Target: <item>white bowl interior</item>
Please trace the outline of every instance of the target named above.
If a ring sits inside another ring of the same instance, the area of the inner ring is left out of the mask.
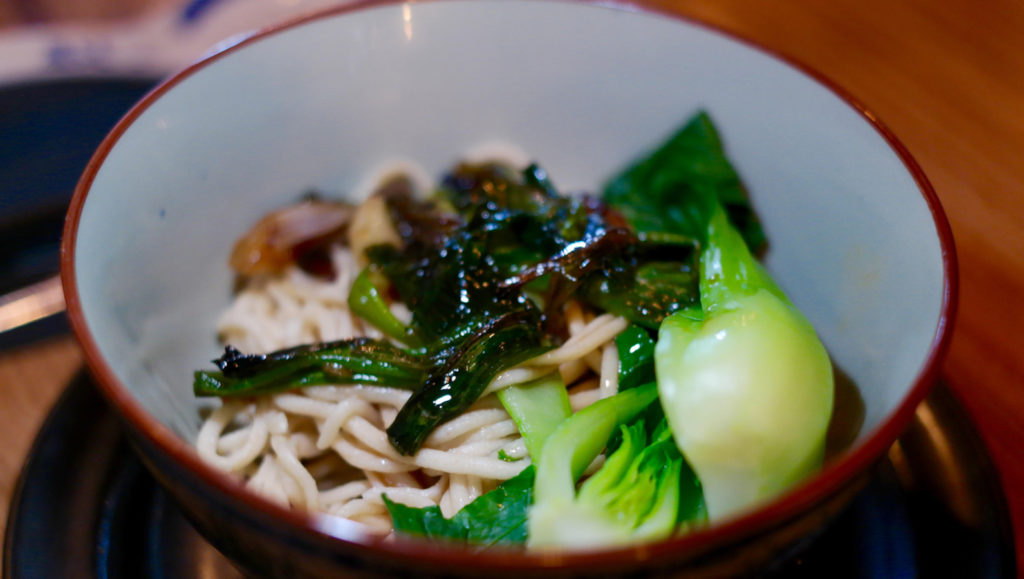
[[[729,154],[748,184],[770,238],[769,268],[818,329],[837,361],[854,378],[866,403],[865,434],[877,426],[901,401],[920,370],[934,338],[942,303],[943,269],[939,239],[928,206],[900,158],[859,112],[802,72],[758,50],[697,25],[657,16],[582,4],[500,0],[488,2],[449,1],[384,5],[316,20],[248,43],[193,71],[151,103],[119,137],[96,174],[81,214],[74,264],[84,317],[98,347],[118,378],[150,413],[190,441],[199,425],[190,374],[220,353],[213,325],[230,298],[231,276],[225,262],[233,241],[262,215],[314,187],[329,194],[349,193],[376,166],[395,157],[415,160],[436,176],[462,153],[482,142],[500,140],[516,144],[540,162],[563,190],[595,189],[624,164],[661,141],[698,109],[707,109],[722,131]]]

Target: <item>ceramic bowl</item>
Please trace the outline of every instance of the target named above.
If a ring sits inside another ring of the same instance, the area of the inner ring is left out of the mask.
[[[917,164],[878,119],[820,75],[700,23],[605,3],[504,0],[482,2],[442,0],[410,3],[377,2],[343,7],[238,41],[176,75],[142,100],[115,128],[97,152],[79,184],[65,230],[63,274],[71,321],[100,387],[128,426],[142,459],[209,540],[251,572],[289,577],[330,573],[471,576],[566,576],[592,574],[729,574],[745,572],[792,552],[846,502],[871,466],[897,438],[933,381],[948,339],[955,301],[955,262],[950,231],[938,202]],[[659,543],[584,554],[469,553],[416,541],[378,542],[353,526],[291,512],[263,500],[202,462],[191,447],[200,424],[190,376],[220,351],[213,324],[231,296],[232,277],[225,263],[233,241],[262,215],[312,188],[330,192],[351,192],[377,165],[398,158],[414,160],[436,176],[467,150],[494,140],[512,143],[540,161],[562,190],[594,190],[616,170],[663,139],[699,108],[712,114],[772,242],[766,265],[816,327],[840,367],[850,374],[864,401],[863,424],[853,445],[830,460],[821,473],[753,512]]]

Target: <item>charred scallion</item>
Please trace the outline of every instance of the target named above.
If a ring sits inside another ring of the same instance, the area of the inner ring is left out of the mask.
[[[194,393],[198,396],[249,396],[282,391],[317,383],[356,383],[412,389],[422,384],[430,368],[430,361],[424,357],[411,354],[384,341],[362,338],[289,348],[268,354],[247,355],[228,345],[220,358],[213,360],[221,371],[196,371],[194,375]]]

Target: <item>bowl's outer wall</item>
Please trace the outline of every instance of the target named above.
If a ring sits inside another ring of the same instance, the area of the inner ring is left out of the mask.
[[[249,508],[236,496],[208,486],[191,470],[171,459],[129,424],[127,428],[134,448],[148,469],[169,492],[198,531],[250,577],[319,578],[342,574],[346,577],[380,578],[384,577],[522,579],[524,563],[516,553],[508,553],[499,564],[474,565],[464,552],[439,549],[419,552],[419,556],[398,556],[331,541],[316,533],[300,532],[282,526],[277,518]],[[869,476],[866,472],[849,480],[843,487],[815,506],[793,518],[776,521],[772,526],[735,542],[704,549],[681,549],[652,556],[642,550],[614,559],[594,557],[578,559],[571,565],[562,564],[553,556],[546,564],[529,568],[530,576],[539,579],[555,578],[634,577],[716,578],[747,576],[771,565],[785,562],[809,546],[832,520],[844,509],[863,487]]]
[[[172,484],[179,470],[198,494],[239,492],[225,512],[278,520],[292,533],[310,522],[259,500],[200,463],[185,441],[194,437],[199,420],[189,386],[191,369],[205,366],[217,351],[213,322],[229,298],[231,280],[224,261],[234,239],[265,212],[286,203],[313,187],[329,194],[353,191],[372,169],[395,157],[415,160],[436,175],[463,151],[495,138],[512,142],[539,159],[563,190],[594,189],[611,173],[662,139],[699,107],[709,111],[721,128],[728,151],[747,182],[772,242],[768,266],[819,330],[833,354],[860,386],[868,411],[861,445],[796,491],[748,517],[650,549],[629,550],[632,558],[670,556],[677,550],[718,544],[778,524],[842,488],[895,438],[926,391],[947,342],[955,296],[955,263],[949,231],[930,187],[901,146],[874,120],[804,73],[752,47],[688,22],[579,4],[457,1],[373,5],[355,12],[342,11],[241,44],[195,66],[160,87],[120,123],[91,162],[73,200],[65,236],[65,287],[73,327],[106,394],[153,448],[149,462],[161,480]],[[201,505],[178,492],[185,504]]]

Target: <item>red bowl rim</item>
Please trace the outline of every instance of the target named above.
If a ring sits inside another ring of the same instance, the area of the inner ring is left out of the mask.
[[[819,83],[860,114],[882,136],[912,176],[929,207],[939,239],[944,270],[941,313],[929,351],[905,399],[860,444],[826,464],[818,474],[760,508],[739,517],[660,542],[592,552],[528,553],[504,550],[471,554],[461,549],[420,540],[403,540],[387,543],[357,533],[348,538],[328,534],[313,516],[287,509],[260,497],[239,484],[236,479],[204,463],[189,444],[147,413],[115,376],[86,325],[77,289],[75,263],[77,230],[86,197],[101,165],[121,136],[146,109],[174,86],[220,58],[262,38],[319,19],[379,6],[401,4],[403,0],[362,0],[351,4],[325,9],[257,31],[188,66],[150,91],[119,121],[95,152],[75,189],[64,227],[61,249],[61,269],[70,325],[84,352],[85,361],[105,396],[128,423],[150,443],[192,472],[206,484],[269,519],[280,521],[288,530],[321,541],[338,541],[340,546],[371,549],[374,555],[444,565],[455,563],[473,569],[525,570],[542,568],[579,569],[614,566],[654,560],[669,560],[707,551],[756,534],[795,517],[834,494],[878,460],[907,427],[917,407],[938,378],[939,365],[948,348],[957,307],[958,271],[952,232],[935,191],[917,162],[889,128],[857,99],[824,75],[792,58],[718,26],[660,8],[615,0],[571,0],[580,4],[652,14],[689,23],[714,32],[785,63]]]

